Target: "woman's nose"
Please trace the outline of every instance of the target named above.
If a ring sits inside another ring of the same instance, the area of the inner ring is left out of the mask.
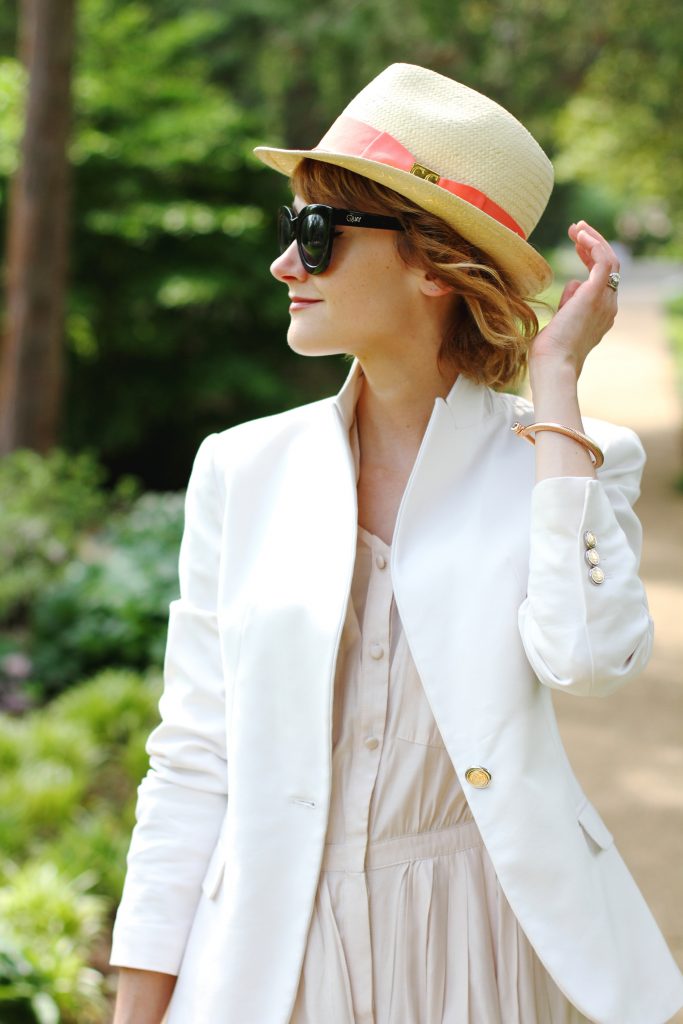
[[[300,258],[296,241],[292,241],[289,247],[271,264],[270,269],[271,274],[278,280],[284,282],[291,280],[303,280],[309,275]]]

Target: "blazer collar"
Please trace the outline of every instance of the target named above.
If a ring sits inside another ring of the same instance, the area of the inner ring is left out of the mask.
[[[472,427],[495,412],[493,394],[488,387],[475,383],[460,373],[445,399],[436,398],[435,404],[444,403],[448,409],[457,428]],[[359,397],[363,373],[359,360],[355,359],[341,389],[333,400],[339,412],[347,431],[351,428],[355,415],[355,408]]]

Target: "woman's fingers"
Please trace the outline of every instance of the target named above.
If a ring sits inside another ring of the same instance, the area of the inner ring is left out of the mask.
[[[613,324],[617,309],[617,292],[608,285],[610,272],[618,271],[619,261],[613,249],[601,234],[583,220],[570,226],[568,233],[576,248],[577,254],[588,271],[588,279],[583,281],[570,281],[563,291],[557,311],[563,311],[560,319],[576,337],[575,345],[584,344],[588,350],[593,347]]]
[[[570,236],[574,240],[577,235],[582,234],[589,237],[592,242],[600,243],[614,255],[613,251],[607,240],[598,231],[585,221],[580,221],[570,226],[569,232]]]
[[[588,223],[588,222],[581,220],[575,225],[578,229],[586,231],[606,246],[611,249],[607,240],[594,228]]]
[[[619,261],[613,249],[602,235],[585,221],[581,221],[571,225],[568,232],[570,237],[575,244],[577,254],[590,272],[596,263],[606,263],[610,266],[608,272],[619,270]]]
[[[583,262],[587,265],[589,270],[592,269],[593,264],[599,262],[611,262],[617,258],[609,245],[589,232],[584,229],[580,229],[577,236],[577,249],[580,255],[584,254]]]
[[[599,257],[600,251],[599,249],[600,243],[592,234],[583,229],[576,228],[570,235],[575,245],[577,254],[583,263],[589,271]]]
[[[608,255],[600,254],[591,268],[591,273],[595,278],[596,276],[603,277],[606,281],[608,274],[615,269],[612,264],[612,261]]]
[[[575,244],[577,254],[589,272],[586,293],[586,299],[592,292],[593,302],[598,302],[613,322],[617,304],[617,292],[608,285],[610,273],[618,271],[620,264],[615,252],[601,234],[583,220],[570,226],[568,234]],[[561,305],[569,299],[570,295],[563,298]],[[578,289],[574,288],[571,292],[572,296]]]

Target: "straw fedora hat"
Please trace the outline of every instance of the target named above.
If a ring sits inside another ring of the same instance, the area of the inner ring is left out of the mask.
[[[518,285],[526,296],[538,295],[552,280],[551,268],[527,240],[546,206],[553,184],[552,163],[524,126],[500,105],[468,87],[422,67],[397,62],[380,73],[348,105],[316,147],[309,150],[290,150],[259,146],[253,151],[265,164],[289,176],[303,157],[343,167],[387,186],[448,223],[464,237],[486,252]]]

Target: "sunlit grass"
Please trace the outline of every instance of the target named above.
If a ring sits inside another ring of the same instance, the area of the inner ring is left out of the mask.
[[[681,400],[683,403],[683,294],[668,301],[665,307],[665,325],[666,333],[674,358],[678,391]],[[683,491],[683,474],[680,474],[676,485],[678,490]]]
[[[665,309],[666,313],[666,333],[674,355],[677,369],[677,378],[679,391],[683,400],[683,294],[667,302]]]

